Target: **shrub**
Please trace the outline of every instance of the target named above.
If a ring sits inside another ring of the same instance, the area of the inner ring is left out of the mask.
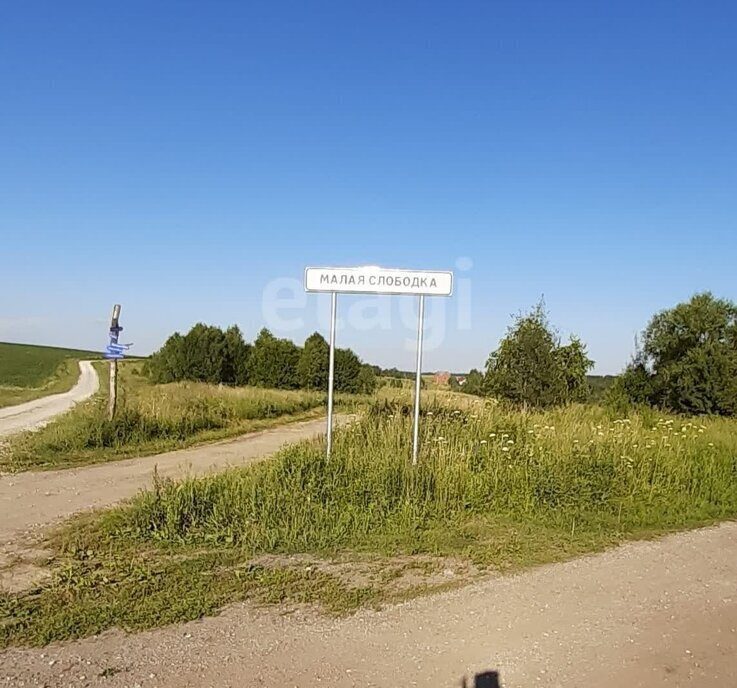
[[[562,346],[557,336],[550,326],[542,304],[538,304],[530,313],[518,316],[498,348],[489,356],[485,380],[485,390],[491,395],[527,406],[544,407],[584,399],[588,393],[586,374],[594,364],[587,356],[585,347],[579,339],[573,338],[568,345]]]
[[[265,328],[260,331],[253,345],[248,365],[250,383],[257,386],[284,389],[296,389],[299,385],[297,368],[300,356],[300,349],[290,340],[277,338]]]
[[[612,392],[612,398],[635,403],[646,403],[679,413],[730,415],[737,415],[737,305],[729,301],[715,298],[708,293],[694,295],[691,300],[655,315],[642,335],[642,344],[633,361],[619,378]]]

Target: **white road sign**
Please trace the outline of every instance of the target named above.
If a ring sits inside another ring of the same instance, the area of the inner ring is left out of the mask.
[[[437,271],[392,269],[373,266],[340,268],[330,267],[305,269],[305,291],[312,292],[362,293],[408,295],[451,296],[453,286],[453,273],[448,271]]]

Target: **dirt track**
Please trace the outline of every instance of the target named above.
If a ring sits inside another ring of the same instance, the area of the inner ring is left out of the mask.
[[[364,612],[343,620],[327,619],[308,612],[286,615],[237,604],[218,617],[131,636],[115,631],[96,638],[38,650],[14,650],[0,653],[0,685],[146,687],[172,688],[210,686],[220,688],[339,686],[400,688],[406,686],[457,687],[478,673],[496,671],[507,688],[547,687],[552,688],[733,688],[737,683],[737,523],[679,535],[655,542],[630,544],[607,553],[494,580],[376,612]],[[489,679],[482,688],[496,685]]]
[[[72,389],[67,392],[47,396],[18,405],[0,409],[0,437],[27,430],[35,429],[44,425],[56,416],[69,410],[76,404],[92,396],[99,389],[99,379],[96,371],[90,361],[79,361],[80,377]]]

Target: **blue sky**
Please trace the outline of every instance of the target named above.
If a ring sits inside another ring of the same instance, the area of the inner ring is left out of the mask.
[[[124,337],[141,354],[156,349],[173,330],[187,330],[192,323],[239,324],[250,339],[270,317],[263,294],[276,279],[301,281],[304,265],[373,265],[459,270],[469,300],[427,304],[445,310],[444,332],[425,354],[425,369],[482,367],[515,313],[544,297],[552,320],[564,337],[574,331],[587,343],[598,373],[618,372],[633,351],[633,338],[653,313],[704,289],[735,300],[737,241],[737,5],[731,2],[262,2],[33,2],[4,3],[0,12],[0,340],[103,348],[111,303],[121,302]],[[365,329],[345,318],[338,338],[372,363],[409,368],[413,366],[411,301],[389,297],[390,327]],[[294,325],[274,332],[300,340],[324,323],[325,295],[295,296]],[[358,297],[345,297],[339,305],[344,315]]]

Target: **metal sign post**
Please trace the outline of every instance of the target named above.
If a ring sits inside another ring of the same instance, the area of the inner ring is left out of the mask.
[[[331,297],[331,317],[329,349],[328,395],[327,422],[327,450],[326,448],[327,458],[330,458],[332,447],[333,415],[334,372],[335,356],[335,340],[336,322],[337,300],[337,292],[332,292]]]
[[[413,441],[412,454],[412,464],[416,466],[419,448],[419,427],[420,405],[421,376],[422,362],[423,333],[424,319],[424,296],[422,293],[419,297],[418,328],[417,339],[416,366],[416,373],[414,403]]]
[[[453,273],[441,271],[389,269],[372,266],[346,268],[305,268],[305,288],[306,292],[331,293],[331,317],[330,332],[326,454],[329,459],[332,450],[335,341],[337,298],[338,293],[409,295],[419,295],[416,372],[414,403],[412,458],[413,465],[417,465],[419,449],[419,421],[425,296],[451,296],[453,284]]]

